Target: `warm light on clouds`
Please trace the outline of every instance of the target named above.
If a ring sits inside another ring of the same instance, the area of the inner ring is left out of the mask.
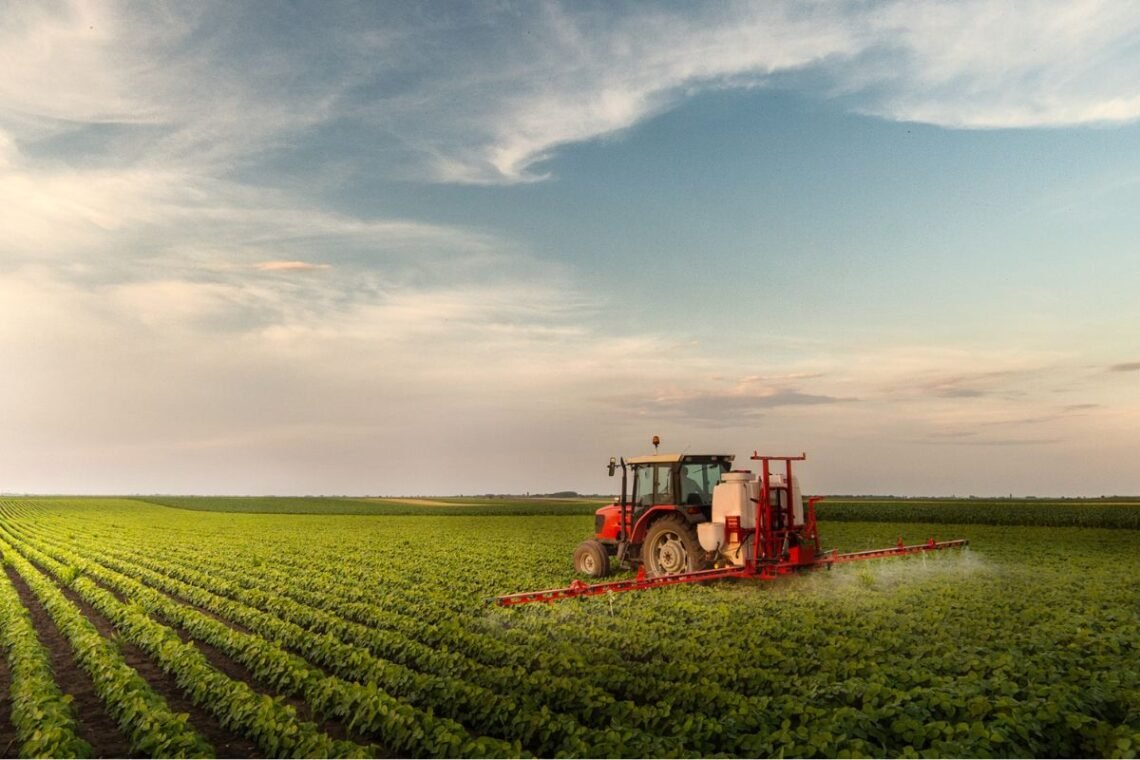
[[[317,264],[301,261],[267,261],[256,264],[253,268],[263,271],[316,271],[328,269],[330,265],[324,264]]]

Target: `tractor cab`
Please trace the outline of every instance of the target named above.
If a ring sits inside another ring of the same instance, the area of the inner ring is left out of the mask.
[[[733,457],[729,455],[696,455],[658,454],[629,459],[631,489],[628,495],[623,494],[623,502],[630,505],[634,514],[659,506],[685,510],[686,514],[696,517],[701,514],[706,520],[710,514],[713,488],[720,480],[722,474],[730,469]]]

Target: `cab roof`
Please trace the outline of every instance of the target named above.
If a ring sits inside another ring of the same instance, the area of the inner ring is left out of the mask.
[[[726,460],[730,462],[734,459],[734,455],[720,454],[655,454],[631,458],[625,461],[629,464],[676,463],[676,462],[689,461],[697,462],[715,460]]]

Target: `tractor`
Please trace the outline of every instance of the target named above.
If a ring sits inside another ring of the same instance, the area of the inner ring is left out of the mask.
[[[830,567],[839,563],[899,556],[966,546],[965,539],[905,545],[901,540],[887,548],[845,553],[821,550],[815,508],[821,496],[803,500],[793,466],[807,456],[762,456],[754,452],[751,459],[759,463],[757,472],[733,468],[734,456],[725,454],[654,454],[625,460],[609,459],[609,475],[622,471],[621,496],[595,513],[595,536],[580,543],[573,553],[574,568],[580,575],[602,579],[618,569],[637,569],[637,577],[590,584],[578,579],[565,588],[510,594],[493,598],[498,605],[507,606],[729,578],[772,579],[798,571]]]

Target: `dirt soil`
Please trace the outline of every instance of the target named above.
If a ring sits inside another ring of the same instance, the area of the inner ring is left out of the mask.
[[[173,676],[167,674],[141,649],[119,638],[117,642],[125,661],[150,685],[152,689],[166,700],[171,710],[176,713],[187,713],[191,724],[215,749],[219,757],[257,757],[261,754],[254,743],[248,739],[222,727],[217,718],[191,701],[182,692]],[[114,625],[75,593],[63,588],[64,595],[77,606],[106,639],[116,635]]]
[[[324,719],[313,711],[310,705],[301,697],[281,695],[286,703],[294,708],[301,720],[314,723],[319,731],[327,734],[335,739],[351,741],[366,745],[375,743],[375,741],[350,731],[343,722],[335,719]],[[194,641],[195,645],[215,668],[235,680],[242,681],[258,692],[272,696],[279,696],[262,681],[255,677],[250,670],[221,651],[204,642]],[[179,635],[189,639],[186,633],[179,629]]]
[[[130,743],[120,730],[116,722],[107,712],[89,676],[75,661],[70,644],[24,581],[11,567],[5,567],[6,572],[30,615],[40,641],[48,651],[56,683],[65,694],[71,694],[73,711],[77,719],[79,735],[93,746],[95,756],[132,758],[141,756],[132,752]]]
[[[10,684],[10,674],[5,653],[0,652],[0,757],[16,757],[19,752],[20,744],[14,727],[11,722]]]
[[[49,652],[51,665],[60,689],[71,696],[80,736],[91,744],[96,757],[136,758],[143,756],[132,752],[129,740],[107,711],[89,676],[75,661],[70,644],[24,581],[12,567],[5,567],[6,571],[30,615],[40,641]],[[62,587],[65,597],[78,607],[104,638],[115,642],[125,660],[168,704],[174,713],[188,713],[191,725],[216,749],[218,757],[255,758],[263,755],[252,741],[223,727],[214,716],[191,702],[183,693],[172,676],[168,675],[142,650],[118,637],[113,624],[73,591]],[[186,631],[172,627],[183,641],[192,641],[212,666],[232,679],[242,681],[261,693],[277,696],[276,692],[254,677],[250,670],[213,646],[193,639]],[[10,720],[9,677],[6,659],[0,657],[0,757],[18,757],[20,744]],[[300,697],[284,697],[284,701],[295,709],[301,719],[315,723],[318,729],[335,738],[370,744],[369,739],[348,730],[342,722],[334,719],[324,720]],[[189,606],[243,633],[249,633],[244,628],[173,595],[166,594],[175,602]],[[125,597],[106,585],[89,578],[121,601]]]
[[[343,723],[334,719],[323,720],[315,714],[308,703],[300,697],[280,695],[258,678],[246,667],[232,658],[221,650],[205,642],[195,639],[185,630],[172,625],[170,621],[162,620],[166,624],[171,626],[184,642],[192,642],[212,666],[233,680],[245,682],[254,690],[272,697],[281,696],[285,702],[294,708],[301,719],[315,724],[319,730],[337,739],[345,739],[365,744],[369,743],[368,739],[349,732]],[[184,605],[231,628],[236,631],[252,635],[248,629],[174,595],[155,589],[176,603]],[[121,601],[125,601],[123,596],[101,582],[96,580],[97,585],[112,593]]]

